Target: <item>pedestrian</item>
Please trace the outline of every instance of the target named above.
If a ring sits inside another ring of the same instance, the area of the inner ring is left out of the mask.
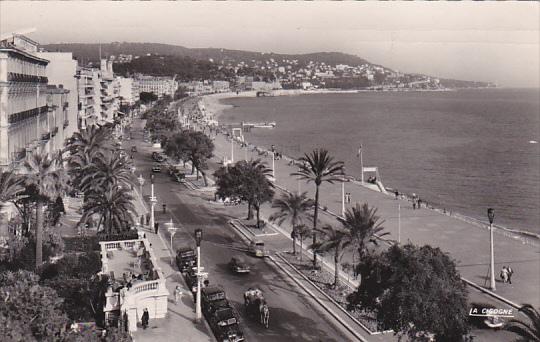
[[[155,222],[154,225],[155,234],[158,234],[159,224],[158,222]]]
[[[148,325],[149,319],[149,315],[148,310],[149,309],[145,308],[143,313],[142,315],[141,322],[144,330],[145,329],[146,329]]]
[[[144,215],[141,215],[140,218],[140,225],[143,226],[144,224]]]
[[[416,200],[414,197],[412,200],[413,208],[414,211],[416,208]]]
[[[166,212],[166,204],[164,203],[162,205],[164,215]]]
[[[175,304],[178,304],[178,300],[181,299],[181,298],[183,294],[182,290],[181,292],[181,288],[178,284],[175,288]]]
[[[419,198],[418,199],[418,209],[422,208],[421,207],[422,200]]]
[[[148,212],[146,215],[146,225],[148,226],[150,223],[150,215]]]
[[[397,189],[396,189],[394,193],[395,195],[395,200],[397,200],[399,196],[399,193]]]
[[[500,273],[500,276],[504,284],[508,282],[508,270],[506,266],[503,266],[503,267]]]
[[[508,276],[508,283],[511,284],[512,284],[512,283],[511,279],[514,272],[512,268],[509,266],[507,266]]]

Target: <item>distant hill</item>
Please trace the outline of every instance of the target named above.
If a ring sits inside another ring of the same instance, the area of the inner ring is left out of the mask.
[[[43,45],[42,48],[52,51],[72,52],[77,59],[86,63],[90,61],[95,62],[99,62],[100,47],[101,45],[101,56],[106,57],[111,55],[128,54],[142,56],[149,54],[189,57],[199,59],[219,61],[223,60],[233,62],[257,60],[266,60],[270,58],[277,60],[287,59],[292,60],[296,59],[299,63],[306,64],[310,61],[315,61],[322,62],[333,65],[339,64],[358,65],[370,63],[364,59],[354,55],[347,54],[336,52],[322,52],[306,54],[287,54],[265,53],[237,50],[233,50],[214,48],[187,48],[182,46],[154,43],[143,43],[113,42],[115,43],[101,44],[63,43]]]

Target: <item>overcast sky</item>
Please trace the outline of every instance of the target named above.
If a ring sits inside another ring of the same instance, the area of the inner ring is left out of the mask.
[[[194,47],[215,47],[277,53],[302,53],[322,51],[336,51],[354,54],[376,63],[405,72],[415,72],[451,78],[496,82],[502,86],[521,87],[540,87],[540,2],[328,2],[324,1],[308,2],[105,2],[86,1],[82,2],[0,1],[0,33],[4,34],[15,30],[34,27],[38,30],[27,36],[43,44],[62,42],[155,42]]]

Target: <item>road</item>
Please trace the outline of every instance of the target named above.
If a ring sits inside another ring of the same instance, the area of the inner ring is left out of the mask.
[[[181,230],[175,235],[173,244],[175,248],[190,243],[194,245],[193,232],[195,228],[203,228],[202,257],[202,265],[209,274],[210,284],[219,284],[226,290],[227,297],[240,315],[240,321],[247,341],[275,341],[285,338],[289,341],[349,341],[352,337],[342,335],[311,303],[309,299],[299,292],[271,266],[261,259],[245,255],[245,246],[228,225],[228,220],[242,214],[237,211],[241,208],[219,207],[207,200],[207,194],[189,192],[182,184],[174,183],[163,169],[161,173],[155,174],[155,190],[158,200],[156,220],[160,222],[168,221],[171,216],[176,222],[180,222]],[[243,292],[250,287],[257,287],[262,290],[270,308],[270,323],[268,329],[246,317],[243,307]],[[140,132],[132,132],[135,139],[124,144],[126,148],[133,145],[137,145],[139,152],[133,154],[138,176],[141,172],[145,179],[149,180],[152,163],[149,146],[142,142]],[[230,272],[227,265],[232,255],[244,254],[252,269],[250,274],[236,275]],[[162,203],[167,203],[167,213],[162,213]],[[146,181],[144,193],[149,194],[149,185]]]

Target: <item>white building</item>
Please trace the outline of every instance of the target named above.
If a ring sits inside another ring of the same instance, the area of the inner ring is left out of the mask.
[[[125,104],[129,106],[133,106],[139,99],[140,89],[137,80],[132,78],[128,78],[120,77],[119,80],[120,87],[120,91],[119,95],[123,104]]]
[[[139,86],[139,91],[144,92],[153,93],[159,97],[166,95],[173,96],[176,91],[178,87],[178,83],[174,79],[167,77],[160,77],[148,76],[140,75],[137,79]]]

